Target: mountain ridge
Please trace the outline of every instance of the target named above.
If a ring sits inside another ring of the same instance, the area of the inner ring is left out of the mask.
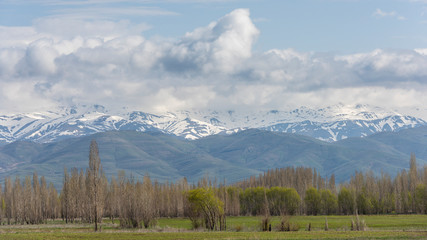
[[[114,113],[100,105],[83,105],[59,108],[55,111],[38,112],[23,114],[4,115],[0,116],[0,144],[9,143],[20,140],[27,140],[41,143],[54,142],[63,139],[89,135],[100,132],[123,130],[142,131],[157,131],[193,140],[216,134],[229,134],[248,129],[254,128],[277,132],[297,133],[325,141],[332,142],[351,137],[364,137],[378,132],[389,131],[395,131],[422,126],[427,124],[423,119],[402,115],[396,112],[366,105],[357,105],[351,106],[339,104],[335,106],[318,109],[312,109],[304,107],[287,111],[272,110],[266,111],[241,112],[231,111],[185,111],[169,112],[162,114],[152,114],[139,111],[130,111],[124,108]]]
[[[351,138],[331,143],[300,135],[288,133],[273,132],[257,129],[246,130],[229,135],[214,135],[195,140],[188,140],[159,132],[113,131],[93,134],[93,135],[66,139],[56,142],[43,144],[25,141],[15,142],[0,147],[0,183],[8,176],[21,176],[30,175],[36,171],[61,188],[64,167],[69,170],[73,168],[87,169],[90,140],[94,139],[98,142],[103,169],[108,177],[115,176],[120,169],[138,179],[147,173],[159,182],[172,181],[185,177],[192,183],[205,176],[215,177],[219,180],[225,179],[230,183],[250,177],[271,169],[291,166],[313,167],[321,175],[327,177],[334,173],[338,182],[348,180],[356,171],[363,172],[372,171],[378,175],[382,172],[393,175],[409,166],[409,159],[412,152],[416,153],[419,165],[427,164],[427,151],[423,149],[427,142],[427,126],[403,130],[399,132],[378,133],[364,138]]]

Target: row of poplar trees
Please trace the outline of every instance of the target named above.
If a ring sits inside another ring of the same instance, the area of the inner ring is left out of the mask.
[[[334,174],[329,178],[322,178],[315,169],[300,167],[292,167],[270,170],[256,177],[252,177],[244,181],[230,185],[205,178],[194,184],[189,184],[185,178],[174,183],[164,183],[152,182],[148,175],[141,181],[132,177],[126,177],[124,172],[120,172],[116,177],[112,176],[109,181],[103,172],[96,142],[92,141],[90,146],[89,166],[85,171],[73,169],[69,172],[65,169],[62,190],[59,194],[52,184],[47,184],[44,177],[39,178],[35,172],[32,177],[27,176],[23,181],[17,176],[13,183],[10,177],[6,177],[3,189],[0,188],[0,224],[36,224],[45,223],[49,219],[61,218],[68,223],[78,222],[93,223],[96,231],[102,221],[119,221],[121,227],[146,228],[155,225],[157,217],[189,217],[197,225],[203,225],[211,229],[225,229],[225,216],[254,215],[281,215],[356,214],[427,213],[427,166],[420,170],[417,167],[415,156],[411,154],[409,171],[403,170],[393,178],[386,174],[375,176],[372,172],[364,173],[356,172],[350,181],[336,186]],[[207,203],[215,206],[203,206]]]

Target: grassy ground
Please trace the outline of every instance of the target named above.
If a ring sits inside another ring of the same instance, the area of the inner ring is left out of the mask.
[[[372,215],[368,216],[358,216],[364,220],[370,230],[382,230],[405,231],[412,231],[423,230],[427,231],[427,215]],[[351,216],[294,216],[289,219],[290,221],[299,225],[300,231],[305,230],[309,223],[311,224],[312,230],[323,230],[325,226],[325,218],[327,218],[329,229],[337,231],[349,231],[351,226],[351,220],[355,217]],[[234,231],[239,228],[243,231],[260,231],[260,217],[227,217],[227,230]],[[191,223],[188,219],[176,218],[164,218],[158,220],[158,226],[162,228],[172,228],[191,229]],[[280,223],[280,217],[272,217],[272,229]]]
[[[164,233],[154,232],[145,233],[129,232],[119,232],[110,233],[106,232],[100,233],[76,233],[72,232],[60,233],[23,233],[0,235],[1,239],[145,239],[149,240],[166,239],[180,239],[184,240],[189,239],[226,239],[230,240],[239,239],[424,239],[427,237],[426,233],[414,232],[371,231],[367,232],[333,232],[328,232],[273,232],[269,233],[257,232],[179,232],[168,232]]]
[[[181,218],[163,218],[158,220],[158,225],[151,229],[119,229],[117,223],[112,224],[109,220],[105,220],[101,232],[95,233],[92,231],[93,226],[86,224],[66,224],[61,221],[57,221],[42,225],[24,225],[0,226],[0,239],[427,239],[427,215],[377,215],[373,216],[360,216],[360,218],[365,220],[369,230],[364,232],[359,232],[349,231],[351,223],[352,216],[328,216],[329,231],[324,231],[325,221],[325,216],[296,216],[291,218],[290,221],[299,225],[300,229],[297,232],[259,232],[260,217],[231,217],[227,218],[227,232],[216,232],[192,231],[190,220]],[[272,220],[272,227],[274,231],[275,227],[279,222],[279,218],[275,216]],[[310,223],[312,227],[312,231],[306,231],[306,227]]]

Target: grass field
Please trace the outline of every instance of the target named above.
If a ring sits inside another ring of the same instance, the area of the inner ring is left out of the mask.
[[[190,220],[181,218],[162,218],[158,220],[158,225],[151,229],[122,229],[118,227],[117,223],[112,224],[109,220],[104,220],[102,231],[94,233],[92,229],[92,225],[84,224],[66,224],[61,221],[57,221],[42,225],[14,225],[10,226],[4,225],[0,226],[0,239],[184,239],[304,239],[427,239],[427,215],[376,215],[372,216],[359,216],[364,219],[368,227],[368,231],[360,232],[350,231],[350,228],[352,216],[328,216],[329,231],[324,231],[325,221],[325,216],[296,216],[291,218],[290,221],[300,226],[299,231],[293,232],[278,232],[274,231],[275,227],[279,222],[279,217],[273,217],[272,222],[273,232],[259,232],[260,217],[231,217],[227,218],[227,232],[206,232],[202,230],[192,231]],[[306,231],[306,227],[310,223],[312,227],[312,231]]]

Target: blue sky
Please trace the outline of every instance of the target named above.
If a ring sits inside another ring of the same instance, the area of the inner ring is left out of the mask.
[[[426,117],[427,63],[427,0],[300,0],[296,1],[278,0],[143,0],[137,1],[115,0],[0,0],[0,94],[0,112],[44,110],[54,106],[83,103],[100,104],[118,108],[124,106],[150,112],[158,112],[193,108],[207,109],[284,109],[301,106],[318,107],[340,103],[349,104],[367,104],[384,107]]]
[[[71,1],[3,0],[0,4],[0,24],[7,26],[30,26],[37,19],[55,16],[60,17],[77,17],[89,19],[102,18],[117,21],[125,19],[130,21],[134,24],[146,23],[151,28],[142,34],[147,37],[156,36],[175,38],[198,27],[205,25],[238,8],[250,8],[252,18],[261,34],[255,46],[256,50],[267,50],[273,48],[292,48],[302,51],[333,51],[348,52],[367,51],[379,48],[421,48],[427,44],[427,6],[426,1],[395,0],[374,0],[370,1],[358,0],[306,0],[292,1],[262,0],[198,1]],[[137,9],[141,11],[131,11]]]

